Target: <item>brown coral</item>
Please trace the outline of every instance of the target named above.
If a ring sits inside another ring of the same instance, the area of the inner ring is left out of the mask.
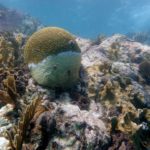
[[[12,150],[22,150],[23,143],[25,139],[27,130],[30,123],[34,116],[35,112],[36,109],[39,104],[39,103],[41,100],[42,99],[38,97],[33,100],[32,101],[30,105],[28,105],[24,113],[21,117],[19,121],[17,126],[14,126],[13,130],[7,132],[8,138],[10,142],[10,146]]]
[[[48,28],[44,28],[36,32],[30,37],[25,46],[24,54],[25,60],[28,63],[37,63],[42,60],[46,57],[50,55],[59,53],[60,52],[64,52],[69,50],[74,51],[80,52],[80,49],[77,44],[73,36],[68,32],[63,29],[55,27],[46,27]]]
[[[9,103],[14,105],[15,107],[18,106],[17,96],[18,97],[20,96],[17,94],[15,80],[14,76],[10,75],[8,76],[7,77],[4,81],[3,79],[3,82],[4,90],[0,90],[0,98],[1,102],[5,103],[5,104]]]
[[[0,67],[7,68],[11,68],[17,66],[22,66],[23,62],[22,51],[23,42],[20,42],[22,39],[22,41],[24,40],[23,37],[22,33],[20,36],[20,41],[18,39],[17,34],[16,36],[11,33],[5,32],[4,33],[0,33],[0,63],[1,63]]]

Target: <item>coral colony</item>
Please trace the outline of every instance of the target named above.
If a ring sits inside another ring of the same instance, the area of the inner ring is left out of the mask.
[[[26,62],[27,62],[32,74],[33,78],[41,85],[47,86],[50,87],[64,87],[62,88],[69,87],[77,82],[76,81],[79,79],[79,72],[81,61],[81,54],[80,49],[77,44],[74,37],[68,32],[60,28],[52,27],[48,27],[40,30],[35,33],[30,37],[25,46],[24,57]]]
[[[31,17],[24,16],[20,18],[19,14],[15,12],[10,15],[10,11],[6,8],[0,7],[2,14],[7,14],[0,18],[6,20],[5,16],[9,17],[13,15],[22,22],[21,27],[13,21],[11,31],[6,31],[9,27],[11,22],[5,26],[0,25],[3,29],[0,33],[0,150],[67,150],[121,150],[125,149],[132,150],[145,150],[150,148],[150,46],[138,42],[123,35],[115,34],[109,37],[101,38],[95,41],[84,39],[73,35],[64,29],[56,27],[42,27]]]

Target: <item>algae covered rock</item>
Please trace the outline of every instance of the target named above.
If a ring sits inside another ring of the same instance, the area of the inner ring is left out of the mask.
[[[50,87],[60,87],[67,88],[73,85],[78,79],[81,60],[80,48],[78,46],[73,35],[63,29],[55,27],[48,27],[40,30],[35,33],[30,37],[25,46],[24,54],[25,62],[29,64],[28,65],[31,71],[31,73],[34,79],[41,85],[47,86]]]
[[[93,101],[89,107],[89,111],[85,110],[81,110],[77,105],[73,105],[69,103],[61,104],[56,109],[55,114],[54,116],[57,121],[57,132],[62,133],[60,134],[54,135],[52,140],[50,140],[46,150],[51,150],[55,144],[56,149],[67,150],[80,150],[78,149],[92,150],[105,149],[105,147],[108,143],[110,138],[107,132],[107,130],[105,124],[102,120],[102,116],[103,112],[101,106]],[[50,115],[51,114],[47,115],[50,116]],[[59,119],[59,124],[58,122]]]

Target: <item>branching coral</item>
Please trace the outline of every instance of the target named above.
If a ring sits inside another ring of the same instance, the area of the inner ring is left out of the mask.
[[[14,76],[12,75],[8,75],[10,76],[6,76],[8,77],[4,80],[3,81],[4,90],[0,90],[0,98],[1,102],[6,103],[4,104],[10,103],[8,104],[13,104],[15,108],[16,107],[19,107],[20,105],[17,99],[19,96],[17,93],[16,89],[16,85]]]
[[[9,103],[14,105],[14,107],[19,107],[20,99],[19,101],[20,96],[21,96],[25,93],[27,82],[28,84],[28,77],[29,79],[28,72],[23,68],[24,69],[17,68],[13,68],[15,69],[5,69],[0,70],[0,99],[1,103],[5,104]]]
[[[10,44],[10,42],[9,44],[7,40],[5,40],[5,39],[2,35],[0,38],[0,55],[1,67],[4,66],[4,67],[8,65],[9,66],[13,66],[14,57],[13,53],[13,49]]]
[[[17,66],[22,65],[23,57],[22,53],[21,55],[22,49],[24,38],[25,37],[21,34],[14,35],[11,33],[6,32],[4,33],[0,33],[0,63],[1,63],[0,67],[7,68],[11,68]]]
[[[32,100],[31,104],[27,106],[27,107],[24,113],[21,117],[19,121],[17,126],[14,126],[13,130],[11,131],[7,131],[7,135],[10,142],[10,146],[12,149],[13,150],[22,150],[23,143],[25,139],[27,130],[29,125],[35,114],[36,109],[38,105],[41,100],[40,98],[34,98],[36,99]]]

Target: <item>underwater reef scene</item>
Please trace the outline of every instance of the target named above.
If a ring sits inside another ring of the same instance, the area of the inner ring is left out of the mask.
[[[91,40],[73,35],[67,31],[59,28],[44,28],[37,20],[33,18],[7,8],[0,6],[0,99],[0,150],[150,150],[150,44],[149,33],[131,33],[127,35],[115,34],[108,37],[100,34],[96,40]],[[51,63],[56,64],[48,72],[49,67],[43,67]],[[61,80],[60,86],[57,79]],[[69,69],[65,75],[66,68]],[[50,81],[53,83],[51,87]],[[59,64],[61,68],[59,71]]]

